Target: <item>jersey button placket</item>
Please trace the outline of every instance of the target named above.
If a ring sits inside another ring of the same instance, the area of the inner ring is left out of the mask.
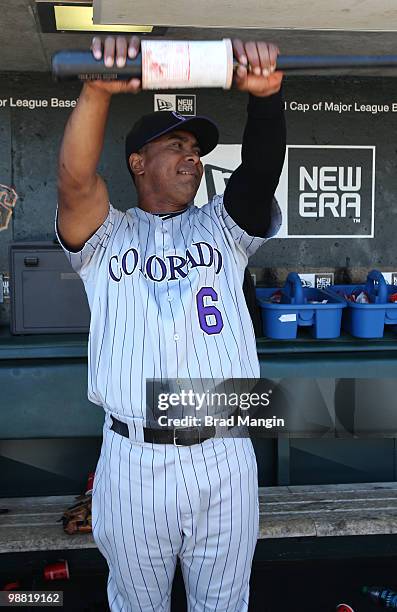
[[[167,228],[163,228],[163,242],[164,252],[165,254],[170,253],[171,249],[171,238],[169,234],[166,229]]]
[[[167,366],[169,378],[174,378],[178,375],[177,366],[177,354],[179,350],[180,335],[176,327],[178,323],[176,319],[173,307],[174,301],[174,293],[177,288],[177,284],[175,282],[167,280],[167,305],[169,309],[169,314],[171,322],[171,326],[168,331],[167,340]],[[168,222],[164,221],[163,224],[164,252],[165,257],[174,250],[171,247],[171,238],[169,230],[173,226],[165,224]]]
[[[170,323],[170,317],[167,299],[168,294],[167,289],[167,275],[164,280],[156,283],[156,292],[158,299],[160,311],[160,316],[158,317],[158,321],[161,337],[160,345],[162,352],[161,358],[163,366],[163,376],[167,378],[173,375],[169,373],[169,349],[168,347],[170,343],[169,334],[169,329],[172,324],[172,319]],[[155,217],[155,251],[157,256],[164,260],[164,261],[167,266],[167,262],[164,250],[164,242],[163,223],[160,217]]]

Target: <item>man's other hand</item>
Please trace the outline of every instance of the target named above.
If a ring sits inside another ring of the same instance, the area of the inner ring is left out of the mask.
[[[112,37],[108,35],[103,42],[99,36],[92,39],[91,50],[93,55],[96,60],[104,62],[105,66],[110,68],[115,65],[120,68],[124,68],[127,58],[134,60],[140,51],[140,39],[134,35],[129,39],[123,36]],[[121,93],[136,93],[141,90],[141,79],[133,78],[129,80],[101,81],[101,80],[87,82],[90,86],[103,91],[111,95]]]
[[[258,41],[244,42],[238,39],[233,39],[233,53],[239,64],[235,72],[234,83],[237,89],[248,92],[255,96],[262,97],[267,97],[276,93],[280,90],[283,76],[282,72],[276,70],[276,63],[279,50],[275,44]]]

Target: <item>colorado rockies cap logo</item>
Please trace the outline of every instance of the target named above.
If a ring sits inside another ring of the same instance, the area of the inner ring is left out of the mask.
[[[186,118],[178,113],[173,111],[172,113],[174,117],[181,121],[186,121]]]

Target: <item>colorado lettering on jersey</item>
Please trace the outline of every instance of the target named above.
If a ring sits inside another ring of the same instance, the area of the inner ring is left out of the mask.
[[[121,255],[113,255],[109,261],[109,276],[113,281],[120,282],[124,276],[130,276],[135,273],[140,273],[150,280],[156,282],[169,281],[176,280],[180,278],[186,278],[190,270],[200,267],[215,267],[215,274],[219,274],[222,268],[223,260],[221,252],[215,247],[206,242],[197,242],[192,244],[191,248],[187,249],[184,256],[178,255],[170,255],[163,257],[155,254],[148,256],[142,266],[142,264],[139,252],[136,248],[131,247]]]

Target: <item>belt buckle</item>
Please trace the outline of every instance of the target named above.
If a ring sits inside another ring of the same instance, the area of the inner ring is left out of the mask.
[[[180,428],[174,427],[173,430],[173,443],[175,447],[179,447],[186,446],[188,445],[182,444],[178,444],[177,441],[178,436],[177,432],[185,429],[187,428]],[[198,433],[198,438],[197,442],[193,442],[199,444],[200,442],[200,428],[198,427],[193,428],[196,429]]]

